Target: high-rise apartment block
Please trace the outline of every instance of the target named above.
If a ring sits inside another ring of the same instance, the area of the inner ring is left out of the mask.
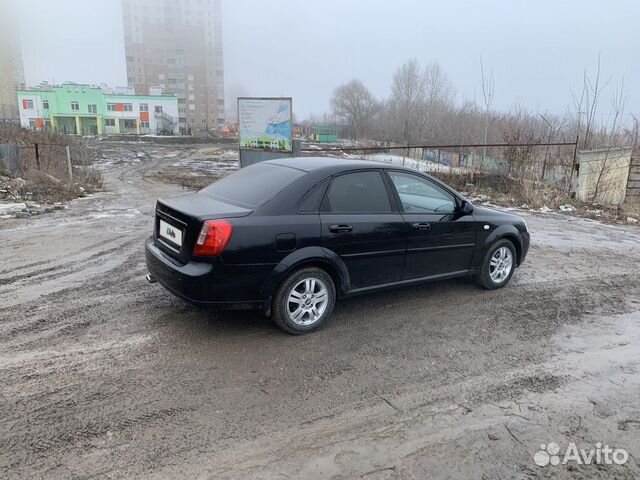
[[[150,90],[161,88],[165,94],[175,94],[178,98],[179,117],[178,121],[180,134],[203,135],[225,123],[223,51],[222,42],[222,15],[221,0],[122,0],[122,9],[128,86],[133,87],[137,95],[149,95]]]
[[[25,84],[20,37],[18,26],[17,18],[13,11],[11,3],[7,0],[0,0],[0,120],[9,120],[17,122],[20,119],[16,94],[17,89],[23,88]]]

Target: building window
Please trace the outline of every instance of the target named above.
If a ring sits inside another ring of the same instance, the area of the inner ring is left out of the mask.
[[[116,108],[116,104],[114,103],[107,103],[107,111],[117,111]]]
[[[79,103],[76,101],[72,101],[71,104],[71,110],[74,111],[79,111]]]
[[[88,104],[88,113],[91,113],[96,114],[97,112],[97,105],[95,104]]]
[[[123,125],[125,129],[133,129],[137,128],[136,125],[136,120],[129,119],[125,119],[124,121],[123,119]]]
[[[145,128],[148,129],[149,127],[149,122],[147,121],[141,121],[140,124],[141,128]]]
[[[162,111],[162,106],[155,106],[154,110],[156,114],[157,113],[162,113],[163,109]]]
[[[115,127],[115,119],[109,118],[105,118],[104,121],[104,125],[110,127]]]
[[[44,100],[43,99],[42,104],[43,109],[47,109],[48,111],[49,107],[49,102],[48,100]]]
[[[140,112],[148,112],[148,104],[140,104]]]
[[[128,103],[130,104],[123,104],[123,107],[124,111],[128,112],[132,112],[133,110],[132,104]]]
[[[33,100],[23,100],[23,109],[25,110],[29,109],[33,109]]]

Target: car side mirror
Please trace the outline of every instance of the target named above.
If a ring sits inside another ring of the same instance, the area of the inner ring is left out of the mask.
[[[473,206],[469,201],[465,200],[463,200],[460,209],[460,211],[466,214],[471,214],[473,211]]]

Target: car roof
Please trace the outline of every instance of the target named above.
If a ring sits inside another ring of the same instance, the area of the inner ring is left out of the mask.
[[[451,187],[440,180],[426,173],[405,167],[383,162],[352,158],[320,157],[315,156],[311,157],[289,157],[261,162],[258,164],[268,164],[297,169],[309,173],[315,173],[328,175],[332,175],[351,170],[366,169],[370,169],[374,168],[378,169],[397,170],[405,171],[409,173],[426,176],[459,198],[464,198]]]
[[[325,170],[333,172],[338,172],[344,170],[358,169],[381,168],[391,167],[391,165],[381,162],[360,159],[350,158],[320,157],[294,157],[290,158],[284,158],[265,161],[264,163],[284,166],[310,172]]]

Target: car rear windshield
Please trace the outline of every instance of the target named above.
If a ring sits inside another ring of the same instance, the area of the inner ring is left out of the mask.
[[[202,190],[202,192],[221,200],[247,207],[255,207],[261,204],[293,181],[302,176],[306,172],[292,168],[271,164],[255,164],[239,170],[219,180]]]

